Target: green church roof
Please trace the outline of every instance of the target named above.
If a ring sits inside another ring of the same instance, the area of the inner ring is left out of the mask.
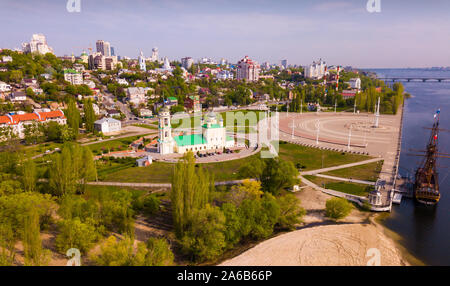
[[[183,147],[181,146],[196,145],[206,144],[207,142],[206,138],[202,137],[204,136],[200,134],[192,134],[190,135],[183,135],[175,137],[174,138],[178,146]]]
[[[222,128],[219,124],[212,124],[210,125],[212,126],[208,127],[207,124],[202,125],[203,128]]]

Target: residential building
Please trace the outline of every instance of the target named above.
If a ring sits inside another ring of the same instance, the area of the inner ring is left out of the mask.
[[[136,166],[139,167],[146,167],[152,164],[152,157],[150,156],[145,156],[145,157],[137,159],[136,162]]]
[[[111,55],[111,46],[109,42],[106,42],[102,40],[98,40],[96,43],[96,45],[97,53],[101,53],[102,55],[106,57],[110,57]]]
[[[13,60],[11,56],[3,56],[1,62],[4,63],[12,62]]]
[[[194,113],[197,112],[201,112],[202,108],[202,106],[200,102],[200,98],[197,94],[197,96],[188,96],[185,100],[185,108],[192,110]]]
[[[28,43],[23,43],[22,46],[22,51],[25,53],[36,53],[44,55],[47,53],[55,54],[52,48],[47,44],[46,37],[42,34],[33,34],[32,37],[31,41]]]
[[[79,85],[83,84],[83,74],[80,72],[73,69],[64,69],[64,80],[71,83],[73,85]]]
[[[258,63],[252,60],[247,56],[244,57],[244,58],[237,63],[237,74],[236,78],[239,80],[254,81],[258,81],[259,77],[260,67]]]
[[[124,85],[128,86],[129,84],[125,79],[121,78],[116,78],[116,82],[120,85]]]
[[[284,60],[281,60],[281,66],[283,69],[287,69],[288,67],[288,62],[285,58]]]
[[[116,68],[118,65],[118,60],[116,56],[109,56],[105,57],[105,70],[109,71],[112,70],[116,69]]]
[[[106,135],[111,134],[115,134],[121,131],[121,122],[118,120],[111,118],[109,118],[105,117],[105,118],[98,120],[94,122],[94,127],[97,131],[101,132]]]
[[[304,67],[304,76],[305,78],[318,79],[322,79],[325,75],[327,71],[327,67],[325,62],[321,59],[317,62],[314,61],[311,65],[309,65]]]
[[[361,90],[361,79],[359,78],[351,78],[348,83],[349,83],[350,87],[353,89],[357,89],[358,91]]]
[[[144,118],[149,118],[153,116],[153,112],[151,110],[143,108],[142,107],[139,111],[139,115]]]
[[[126,100],[136,106],[138,106],[142,103],[146,103],[147,102],[147,98],[146,95],[149,89],[148,88],[136,87],[129,87],[131,88],[127,88],[127,96]]]
[[[9,96],[11,102],[22,102],[27,100],[26,93],[21,91],[15,91],[10,94],[10,98]]]
[[[182,67],[183,67],[187,70],[189,70],[194,63],[194,59],[193,61],[192,57],[186,57],[181,59],[181,63]]]
[[[46,110],[42,112],[25,113],[21,112],[16,114],[0,116],[0,129],[3,128],[8,127],[12,128],[13,133],[21,139],[25,138],[25,127],[31,124],[36,123],[40,124],[49,122],[54,121],[62,125],[66,124],[67,122],[66,118],[61,110],[52,111]]]
[[[178,105],[178,99],[175,97],[168,97],[166,101],[165,102],[166,105],[170,107],[170,106],[177,105]]]
[[[352,98],[356,98],[355,97],[357,93],[357,90],[343,90],[342,93],[341,93],[344,100]]]
[[[98,52],[97,53],[91,54],[89,57],[88,61],[89,69],[92,70],[97,69],[101,70],[105,70],[106,64],[105,58],[102,53]]]
[[[5,83],[5,82],[0,81],[0,92],[6,92],[11,91],[11,87],[10,85]]]
[[[233,72],[232,72],[228,70],[222,70],[217,73],[216,78],[220,80],[233,80],[234,77]]]

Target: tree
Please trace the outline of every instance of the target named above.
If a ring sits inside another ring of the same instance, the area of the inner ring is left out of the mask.
[[[226,219],[225,226],[224,234],[227,248],[231,248],[235,245],[240,241],[242,237],[241,228],[241,220],[237,212],[237,208],[234,204],[230,203],[225,203],[220,207]]]
[[[353,208],[353,205],[345,199],[343,198],[332,198],[326,201],[326,216],[332,219],[337,220],[342,219],[349,215]]]
[[[169,266],[173,264],[174,256],[171,250],[169,245],[165,239],[159,238],[151,238],[146,242],[147,249],[147,253],[145,256],[145,260],[143,265],[148,266]]]
[[[73,130],[75,138],[78,137],[79,132],[80,120],[81,117],[75,102],[73,99],[69,99],[68,107],[65,113],[67,117],[67,123],[69,127]]]
[[[15,250],[15,246],[17,239],[14,234],[12,228],[10,224],[2,223],[4,224],[0,224],[0,266],[11,266],[13,265],[16,252]]]
[[[135,256],[140,256],[145,255],[142,248],[137,248],[141,251],[138,253],[134,253],[133,244],[134,243],[132,239],[126,237],[124,240],[118,241],[114,236],[110,236],[104,244],[100,248],[100,254],[92,257],[91,259],[98,265],[103,266],[134,266]]]
[[[278,203],[280,207],[280,215],[277,224],[280,228],[285,229],[294,229],[295,225],[300,223],[302,216],[304,216],[306,212],[300,205],[300,200],[292,194],[288,194],[277,198]]]
[[[227,202],[230,202],[237,206],[239,206],[243,200],[248,199],[255,200],[253,199],[258,199],[264,194],[261,190],[261,182],[257,181],[244,180],[241,185],[233,186],[231,190],[227,195],[226,198]]]
[[[171,198],[174,223],[177,237],[181,238],[186,228],[187,221],[192,217],[193,213],[197,210],[203,209],[209,201],[209,196],[211,188],[214,186],[213,178],[205,171],[201,168],[196,168],[195,163],[195,159],[192,152],[188,152],[176,165],[172,179],[172,183]]]
[[[21,177],[23,188],[26,192],[32,192],[34,191],[36,187],[37,177],[36,166],[33,160],[31,159],[27,159],[29,160],[23,160],[21,165]]]
[[[181,243],[183,251],[188,254],[196,261],[201,261],[210,260],[216,258],[223,253],[223,251],[226,245],[225,237],[223,233],[225,229],[225,217],[219,208],[208,205],[203,209],[194,211],[193,215],[188,219],[186,230],[182,239],[181,238]]]
[[[96,117],[95,112],[93,108],[93,104],[91,100],[85,100],[84,105],[84,115],[86,130],[89,132],[94,132],[94,123],[96,119]]]
[[[24,251],[25,265],[40,266],[46,265],[49,261],[49,251],[42,248],[42,244],[40,234],[39,215],[37,211],[33,210],[26,215],[24,219],[23,238]]]
[[[67,250],[71,248],[75,248],[79,249],[81,253],[85,253],[91,248],[93,244],[98,238],[98,234],[95,229],[95,227],[87,223],[82,223],[78,217],[73,219],[64,219],[58,223],[59,230],[59,234],[57,235],[55,244],[57,249],[62,253],[65,254]]]
[[[84,147],[74,144],[66,143],[63,147],[60,154],[57,153],[53,155],[52,166],[49,170],[49,184],[54,193],[55,194],[61,196],[69,194],[73,194],[77,191],[84,192],[87,181],[94,179],[97,176],[92,153],[88,147]],[[77,188],[80,184],[81,188]]]
[[[242,237],[250,237],[254,239],[261,239],[270,236],[273,232],[274,227],[280,215],[280,209],[275,198],[269,193],[265,193],[261,199],[257,200],[244,200],[238,210],[238,215],[241,220],[241,231]]]
[[[294,185],[297,181],[298,171],[295,167],[292,162],[284,161],[279,158],[274,159],[272,158],[266,160],[264,169],[260,179],[264,190],[273,194],[274,195],[278,195],[281,189],[290,187]]]

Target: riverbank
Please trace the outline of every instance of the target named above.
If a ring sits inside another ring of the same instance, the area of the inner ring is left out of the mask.
[[[241,254],[220,264],[224,266],[286,266],[365,266],[372,256],[367,256],[369,249],[374,248],[380,250],[380,264],[392,266],[423,265],[420,261],[415,258],[399,245],[398,239],[377,221],[376,217],[380,215],[364,211],[355,208],[348,217],[337,223],[332,221],[325,217],[325,203],[331,196],[311,188],[306,188],[296,194],[307,212],[304,218],[304,223],[295,231],[280,235],[261,243]]]

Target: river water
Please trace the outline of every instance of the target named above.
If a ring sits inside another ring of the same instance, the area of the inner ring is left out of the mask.
[[[439,158],[438,167],[441,197],[439,204],[435,207],[425,207],[418,205],[411,199],[403,199],[400,206],[394,205],[392,213],[385,221],[385,226],[402,236],[401,243],[415,256],[428,265],[450,265],[450,159]],[[431,131],[423,128],[432,126],[434,113],[440,107],[440,128],[450,129],[450,82],[404,82],[405,91],[411,94],[412,98],[405,100],[403,131],[402,151],[399,170],[402,175],[414,175],[415,170],[423,158],[408,155],[410,149],[425,149]],[[450,71],[425,69],[377,69],[372,71],[376,72],[379,77],[422,77],[429,78],[433,77],[450,78]],[[443,153],[450,153],[450,132],[440,132],[439,141],[439,150]]]

